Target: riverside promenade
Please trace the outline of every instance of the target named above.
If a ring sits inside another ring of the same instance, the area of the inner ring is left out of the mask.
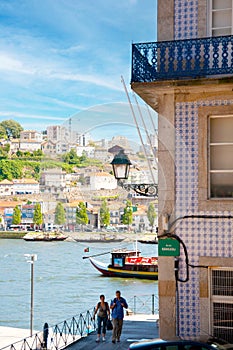
[[[159,338],[159,329],[158,316],[152,315],[139,315],[125,316],[124,321],[122,333],[120,342],[112,343],[111,338],[112,331],[107,331],[106,336],[106,341],[103,343],[101,339],[99,343],[96,343],[96,332],[94,332],[88,336],[83,338],[77,342],[67,347],[68,350],[88,350],[95,349],[102,350],[119,349],[124,350],[128,349],[129,345],[134,342],[139,340],[148,339]]]
[[[66,347],[66,349],[71,350],[82,350],[101,349],[105,350],[114,349],[119,349],[126,350],[132,342],[138,341],[144,339],[159,338],[158,315],[149,315],[137,314],[135,315],[125,316],[122,334],[120,342],[113,344],[111,340],[112,331],[107,331],[106,337],[106,341],[102,343],[102,339],[99,343],[96,343],[96,331],[84,337],[72,344]],[[14,344],[13,348],[18,349],[22,349],[22,340],[28,337],[31,331],[27,329],[21,329],[9,327],[0,327],[0,349],[6,348],[7,349],[11,349],[11,344]],[[48,346],[48,349],[55,349],[55,346]],[[30,349],[30,346],[25,348]],[[29,344],[30,340],[26,343]],[[64,348],[64,345],[61,347]]]

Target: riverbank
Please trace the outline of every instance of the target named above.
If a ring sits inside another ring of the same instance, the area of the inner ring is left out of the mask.
[[[155,240],[155,234],[147,233],[133,233],[129,232],[119,233],[115,233],[93,232],[70,232],[68,235],[68,239],[73,239],[82,242],[106,242],[117,241],[132,242],[138,240],[152,241]]]
[[[122,233],[88,232],[66,232],[63,234],[67,235],[67,241],[73,240],[83,242],[102,242],[121,241],[131,242],[136,240],[153,241],[155,238],[155,234],[147,233],[136,233],[126,232]],[[25,236],[27,232],[21,231],[0,231],[0,239],[21,239]]]
[[[28,232],[24,231],[0,231],[0,240],[1,238],[4,239],[22,239],[25,235]]]

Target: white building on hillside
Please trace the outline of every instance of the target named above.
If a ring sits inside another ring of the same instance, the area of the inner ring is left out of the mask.
[[[43,137],[42,133],[34,130],[25,130],[20,132],[20,140],[21,142],[25,140],[32,140],[42,142],[43,138]]]
[[[13,181],[10,181],[6,179],[5,179],[0,182],[0,195],[3,196],[9,196],[14,194]]]
[[[53,169],[49,169],[42,172],[40,180],[40,188],[41,192],[53,193],[64,192],[69,192],[70,186],[70,175],[67,175],[65,171],[64,170],[63,172],[61,168],[57,168]]]
[[[12,180],[13,184],[13,193],[16,194],[38,194],[39,192],[39,182],[31,178],[30,179],[24,178],[22,179],[14,179]]]
[[[39,192],[39,182],[31,178],[30,179],[24,178],[22,179],[14,179],[10,181],[6,179],[0,182],[0,195],[3,196],[9,196],[17,194],[38,194]]]
[[[70,130],[64,126],[60,125],[54,125],[52,126],[48,126],[47,129],[47,139],[50,141],[56,142],[61,141],[67,143],[76,143],[77,141],[77,133],[74,131]]]
[[[94,158],[95,154],[95,147],[89,146],[77,146],[76,148],[76,152],[78,156],[82,156],[83,154],[83,153],[89,158]]]
[[[91,190],[99,190],[103,189],[108,190],[112,190],[117,188],[117,181],[114,176],[106,172],[97,172],[93,174],[90,174],[90,184]]]
[[[32,130],[26,130],[20,132],[19,146],[19,150],[22,151],[27,151],[31,152],[36,151],[41,149],[41,145],[43,140],[43,136],[42,133]]]

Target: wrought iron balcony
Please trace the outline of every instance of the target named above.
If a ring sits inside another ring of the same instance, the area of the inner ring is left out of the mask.
[[[131,82],[150,82],[168,80],[190,79],[223,75],[231,75],[233,72],[233,36],[222,36],[220,37],[215,37],[158,42],[144,43],[137,43],[132,45],[132,77]]]

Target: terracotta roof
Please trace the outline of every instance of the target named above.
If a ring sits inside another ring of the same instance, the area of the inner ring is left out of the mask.
[[[42,141],[33,139],[21,139],[20,142],[20,144],[27,143],[37,143],[41,144]]]
[[[0,199],[0,208],[13,208],[18,205],[22,205],[24,203],[21,201],[1,201]]]
[[[101,177],[102,176],[107,176],[112,177],[114,176],[106,172],[102,171],[103,172],[96,172],[92,174],[89,175],[92,176],[97,176]]]
[[[81,201],[82,202],[84,201],[82,200],[75,200],[77,201],[70,202],[65,204],[66,207],[77,207]]]
[[[29,129],[30,130],[24,130],[20,132],[22,133],[26,133],[30,132],[35,133],[41,133],[39,132],[38,131]]]
[[[14,179],[12,180],[14,184],[39,184],[39,182],[31,178],[24,178],[22,179]]]
[[[5,179],[1,181],[0,180],[0,185],[13,185],[13,181],[10,181],[6,179]]]

